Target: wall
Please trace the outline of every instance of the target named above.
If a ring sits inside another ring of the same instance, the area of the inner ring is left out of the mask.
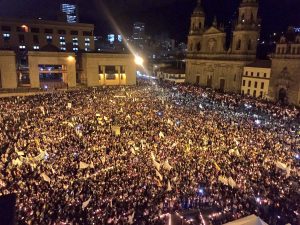
[[[0,82],[3,89],[12,89],[17,88],[17,79],[16,66],[16,62],[15,53],[12,51],[0,51],[0,76],[1,82]]]
[[[274,101],[278,101],[279,91],[282,87],[287,90],[288,103],[294,104],[296,105],[300,105],[300,56],[292,55],[287,55],[281,56],[277,55],[272,57],[272,70],[269,91],[269,95]]]
[[[200,81],[199,86],[207,86],[207,80],[210,75],[212,78],[212,89],[220,89],[220,80],[225,78],[225,84],[224,91],[233,92],[239,92],[241,87],[242,75],[244,66],[250,62],[246,61],[242,61],[234,60],[230,61],[226,60],[215,60],[193,59],[187,59],[186,74],[186,82],[194,84],[197,84],[197,76],[201,77],[199,81]]]
[[[39,71],[38,65],[42,64],[51,65],[65,65],[67,69],[67,76],[64,82],[68,84],[68,87],[75,87],[76,85],[76,64],[75,55],[74,53],[52,52],[28,52],[28,60],[29,68],[30,80],[31,88],[40,88]]]

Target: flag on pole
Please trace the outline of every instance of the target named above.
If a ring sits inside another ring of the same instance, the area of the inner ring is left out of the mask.
[[[82,209],[85,209],[88,205],[91,200],[91,196],[87,201],[83,202],[82,207]]]
[[[172,188],[169,180],[168,179],[167,190],[168,192],[173,190],[172,189]]]
[[[169,164],[168,159],[164,162],[163,167],[163,168],[169,171],[172,169],[171,165]]]
[[[229,186],[232,186],[230,187],[235,188],[237,185],[235,181],[234,181],[232,177],[229,177],[228,182]]]
[[[214,162],[215,168],[219,171],[221,171],[221,169],[218,164],[214,161],[213,164]]]
[[[133,214],[128,216],[128,222],[129,224],[133,224],[133,223],[135,212],[133,212]]]
[[[41,176],[44,180],[45,181],[49,183],[51,182],[51,179],[44,173],[42,173]]]
[[[163,180],[163,176],[156,170],[156,176],[159,177],[160,180]]]
[[[160,138],[164,138],[165,137],[162,131],[160,131],[159,136]]]
[[[219,181],[225,185],[228,185],[228,179],[227,178],[223,176],[219,176],[218,178],[218,182]]]
[[[153,160],[153,164],[155,168],[159,171],[160,169],[160,165],[157,161]]]

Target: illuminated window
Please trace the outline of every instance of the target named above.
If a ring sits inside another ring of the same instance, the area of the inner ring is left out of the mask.
[[[60,50],[62,51],[66,51],[66,48],[65,47],[61,47]]]
[[[54,38],[50,35],[47,35],[46,38],[48,40],[52,40]]]
[[[3,37],[4,41],[8,41],[9,40],[11,35],[8,33],[3,33]]]
[[[62,36],[61,35],[60,40],[65,40],[65,38],[66,37]]]
[[[74,46],[73,51],[78,51],[78,49],[79,48],[75,47]]]
[[[79,38],[75,37],[71,40],[76,41],[78,41],[78,39]]]
[[[66,44],[66,42],[62,41],[61,40],[60,45],[65,46]]]
[[[36,45],[34,46],[33,47],[34,50],[39,50],[40,48],[40,47]]]
[[[87,42],[90,42],[90,38],[85,38],[86,43]]]
[[[26,46],[25,45],[21,45],[20,44],[19,49],[26,49]]]
[[[90,43],[85,43],[85,46],[90,46]]]

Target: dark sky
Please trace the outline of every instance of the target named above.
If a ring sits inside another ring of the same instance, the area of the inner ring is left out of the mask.
[[[111,15],[124,33],[130,34],[132,29],[133,22],[140,21],[146,23],[146,32],[149,34],[158,34],[162,32],[168,32],[171,37],[181,41],[185,41],[189,26],[190,16],[196,4],[196,0],[78,0],[80,9],[80,18],[81,22],[95,23],[96,27],[96,33],[99,35],[105,35],[114,30],[106,15]],[[272,32],[284,31],[288,25],[300,25],[300,0],[260,0],[260,13],[262,20],[263,37]],[[0,16],[19,17],[40,17],[52,19],[56,19],[56,14],[60,0],[0,0]],[[203,0],[203,4],[208,17],[208,25],[216,14],[220,23],[225,22],[233,15],[237,8],[240,0]]]

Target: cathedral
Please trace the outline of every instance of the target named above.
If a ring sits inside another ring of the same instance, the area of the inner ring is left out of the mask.
[[[256,60],[256,51],[260,33],[260,21],[258,17],[258,4],[257,0],[242,0],[240,5],[238,18],[234,26],[232,36],[230,39],[230,46],[226,45],[227,35],[223,28],[217,24],[216,18],[211,27],[205,27],[205,13],[203,9],[201,0],[198,0],[197,5],[191,17],[191,24],[188,39],[188,49],[186,61],[186,82],[227,92],[240,92],[243,69],[244,66]]]

